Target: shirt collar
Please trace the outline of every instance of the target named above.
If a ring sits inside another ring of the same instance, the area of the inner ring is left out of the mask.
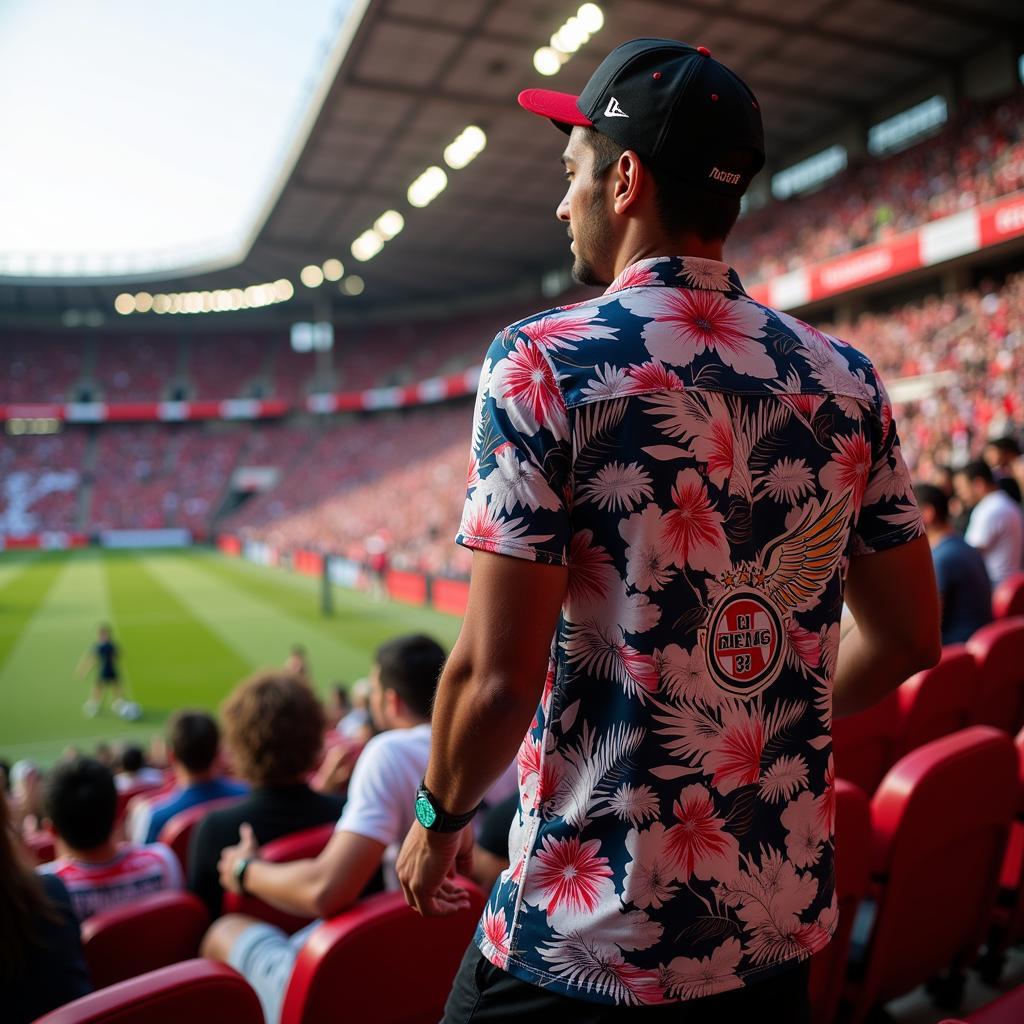
[[[732,267],[724,262],[694,256],[660,256],[640,260],[625,268],[608,287],[604,294],[612,294],[630,287],[664,286],[746,294],[738,275]]]

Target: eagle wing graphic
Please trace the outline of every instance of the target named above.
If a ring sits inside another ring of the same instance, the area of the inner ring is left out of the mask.
[[[811,506],[794,529],[768,546],[762,554],[766,593],[781,607],[790,611],[807,609],[819,598],[835,571],[847,541],[847,511],[850,497],[847,493],[822,509],[815,504]]]

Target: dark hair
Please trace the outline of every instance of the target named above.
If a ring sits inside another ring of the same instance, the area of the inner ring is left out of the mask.
[[[645,162],[655,182],[657,208],[663,227],[671,233],[691,231],[704,241],[723,240],[729,235],[740,213],[740,198],[695,188],[683,182],[670,171]],[[602,177],[626,150],[607,136],[591,128],[584,128],[586,138],[595,155],[593,169],[594,178]],[[752,165],[753,156],[741,150],[721,155],[725,165],[744,171]]]
[[[132,744],[125,747],[121,755],[120,760],[121,769],[126,772],[134,773],[139,771],[145,764],[145,759],[143,750],[137,745]]]
[[[269,670],[254,675],[239,685],[225,701],[222,712],[225,740],[238,772],[255,785],[279,785],[292,782],[314,770],[319,762],[325,726],[324,712],[321,704],[307,683],[283,670]]]
[[[113,776],[109,768],[93,758],[83,757],[53,768],[47,783],[44,801],[46,812],[59,836],[73,849],[91,850],[105,843],[110,837],[113,829],[117,804],[117,794]]]
[[[1017,440],[1011,436],[1007,435],[986,441],[987,445],[1004,454],[1010,455],[1016,458],[1020,456],[1021,450]]]
[[[404,703],[418,716],[425,719],[430,716],[435,691],[446,657],[444,650],[434,639],[422,634],[413,634],[395,638],[380,646],[376,651],[375,660],[379,670],[380,685],[384,689],[394,690]]]
[[[944,526],[949,520],[949,505],[947,495],[937,486],[926,483],[916,483],[913,488],[914,493],[919,506],[927,506],[933,509],[936,521]]]
[[[175,760],[191,773],[198,774],[208,771],[216,758],[220,740],[220,731],[215,719],[204,711],[181,711],[172,718],[168,732],[168,737],[171,751]]]
[[[41,879],[29,865],[24,849],[12,827],[8,800],[0,793],[0,947],[5,953],[0,959],[0,979],[15,978],[25,970],[27,945],[39,943],[38,929],[43,920],[60,921],[57,914],[46,894]]]
[[[8,792],[10,788],[10,780],[11,764],[5,759],[0,759],[0,770],[3,774],[3,783],[2,792]]]
[[[971,460],[957,471],[972,482],[980,480],[990,485],[994,483],[994,478],[991,470],[987,463],[982,460]]]

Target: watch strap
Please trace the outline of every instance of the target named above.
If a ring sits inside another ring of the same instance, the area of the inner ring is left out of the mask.
[[[241,894],[245,895],[249,895],[245,885],[245,877],[248,869],[254,858],[252,857],[245,857],[236,864],[234,871],[235,878],[238,883]]]

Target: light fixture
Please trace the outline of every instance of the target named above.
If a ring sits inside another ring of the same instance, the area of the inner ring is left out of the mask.
[[[407,197],[410,204],[415,207],[422,208],[426,206],[446,187],[448,179],[444,170],[440,166],[432,165],[422,172],[414,182],[408,188]]]
[[[121,293],[115,298],[114,307],[117,313],[124,315],[128,315],[136,311],[136,302],[134,296],[128,293]]]
[[[362,263],[371,259],[384,247],[384,239],[372,229],[367,229],[351,245],[352,255]]]
[[[344,267],[340,260],[332,258],[325,261],[322,265],[323,276],[326,280],[334,282],[340,280],[344,272]]]
[[[323,282],[325,277],[324,273],[320,267],[315,265],[308,265],[303,267],[299,275],[302,283],[309,288],[314,288],[320,286]]]
[[[558,73],[566,56],[550,46],[543,46],[536,51],[533,58],[534,67],[541,75],[552,76]]]
[[[477,125],[469,125],[460,134],[444,151],[445,162],[454,169],[461,169],[468,165],[483,149],[486,144],[486,134]]]
[[[377,235],[386,241],[391,239],[403,230],[405,222],[401,213],[396,210],[390,209],[380,215],[374,223],[374,230]]]
[[[588,2],[581,5],[577,12],[576,16],[579,22],[586,31],[592,35],[600,30],[604,24],[604,15],[601,9],[597,4]]]
[[[339,287],[346,294],[350,296],[356,296],[364,292],[365,284],[362,278],[357,275],[348,275]]]
[[[149,312],[153,307],[154,303],[153,296],[149,293],[145,292],[141,292],[134,295],[135,307],[135,311],[141,313]]]

